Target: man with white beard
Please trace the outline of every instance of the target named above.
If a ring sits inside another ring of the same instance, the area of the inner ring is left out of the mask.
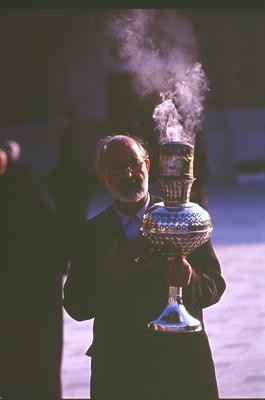
[[[147,329],[148,322],[156,317],[158,311],[163,309],[167,301],[168,285],[170,281],[183,288],[183,297],[185,305],[191,314],[202,321],[202,309],[215,303],[219,300],[225,288],[225,283],[221,275],[220,266],[212,247],[210,240],[195,251],[188,259],[176,254],[174,267],[169,270],[166,259],[145,239],[139,234],[142,216],[151,205],[161,200],[149,193],[148,186],[150,163],[148,153],[140,139],[126,135],[107,136],[99,142],[96,159],[97,176],[109,191],[113,199],[113,204],[89,221],[76,234],[77,239],[73,256],[64,288],[64,306],[69,315],[80,321],[94,318],[93,342],[87,353],[91,358],[91,381],[90,388],[92,400],[178,400],[192,400],[198,398],[206,400],[218,400],[218,393],[213,361],[206,333],[202,331],[191,334],[173,334],[152,332]]]

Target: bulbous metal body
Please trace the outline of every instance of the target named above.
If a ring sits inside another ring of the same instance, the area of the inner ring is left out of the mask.
[[[185,257],[208,240],[212,232],[212,226],[210,216],[207,211],[197,204],[189,201],[190,197],[191,187],[194,180],[192,171],[193,153],[193,146],[187,144],[174,142],[161,146],[160,157],[160,180],[164,201],[153,205],[143,217],[141,228],[142,235],[150,241],[154,247],[158,249],[168,259],[168,263],[173,262],[177,254],[181,254]],[[200,331],[202,328],[200,321],[191,316],[187,311],[182,301],[182,288],[173,286],[169,286],[169,299],[167,307],[157,319],[149,323],[148,327],[155,331],[179,333],[184,333]]]
[[[169,256],[177,252],[185,257],[208,240],[212,231],[212,226],[210,217],[208,212],[196,203],[190,202],[184,205],[174,208],[166,208],[163,202],[154,204],[143,217],[141,229],[143,235],[150,240],[153,245]]]

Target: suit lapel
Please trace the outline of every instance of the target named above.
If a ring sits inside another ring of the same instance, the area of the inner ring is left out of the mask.
[[[105,211],[106,224],[106,228],[110,234],[111,238],[116,237],[118,241],[118,243],[122,244],[123,243],[128,243],[128,240],[123,230],[123,228],[119,219],[115,211],[113,204],[112,203]],[[149,207],[158,202],[161,202],[162,200],[160,197],[150,194],[150,202]]]

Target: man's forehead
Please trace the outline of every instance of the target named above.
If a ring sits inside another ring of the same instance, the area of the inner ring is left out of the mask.
[[[141,147],[134,139],[130,138],[121,138],[123,139],[113,140],[106,145],[105,152],[107,157],[123,156],[125,157],[127,156],[138,155],[138,156],[142,154],[143,150]]]

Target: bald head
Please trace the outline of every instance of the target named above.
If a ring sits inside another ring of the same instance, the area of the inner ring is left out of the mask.
[[[125,151],[133,149],[139,153],[140,152],[142,158],[146,160],[149,156],[144,144],[140,138],[127,135],[114,135],[112,136],[107,136],[100,140],[98,144],[96,156],[96,171],[99,179],[102,180],[102,175],[107,163],[109,155],[114,152],[116,154],[120,152],[122,153]]]
[[[125,135],[115,135],[106,137],[99,142],[96,160],[96,168],[98,177],[109,191],[115,201],[123,211],[128,210],[128,203],[130,210],[139,208],[147,198],[148,194],[148,183],[150,163],[147,151],[141,141],[141,139]]]

